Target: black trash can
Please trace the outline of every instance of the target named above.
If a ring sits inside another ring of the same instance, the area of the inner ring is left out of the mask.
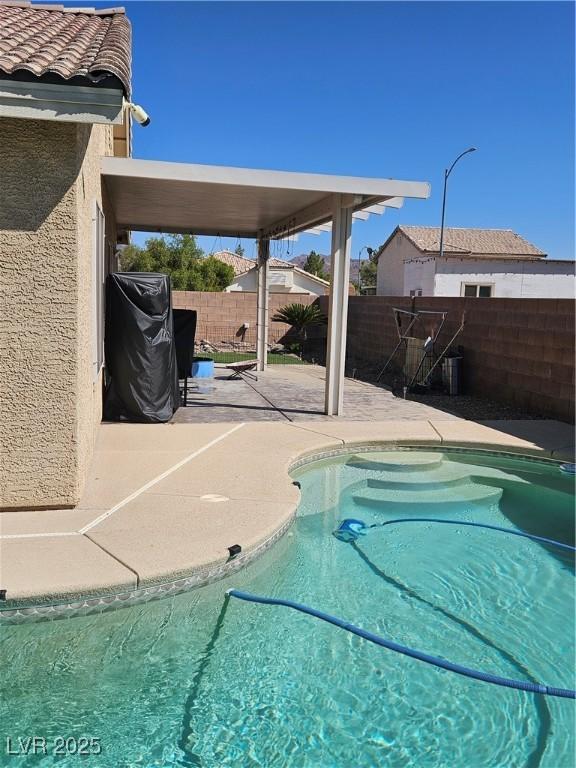
[[[461,375],[462,357],[446,357],[442,363],[442,381],[445,388],[449,395],[457,395],[461,394]]]

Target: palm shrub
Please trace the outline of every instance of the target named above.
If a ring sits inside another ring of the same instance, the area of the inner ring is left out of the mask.
[[[300,357],[302,357],[302,345],[307,339],[308,328],[324,324],[328,321],[316,304],[306,305],[298,303],[292,303],[281,308],[272,316],[272,321],[277,322],[281,322],[291,326],[300,341]]]

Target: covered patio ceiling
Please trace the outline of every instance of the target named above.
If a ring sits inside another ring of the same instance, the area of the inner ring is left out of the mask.
[[[113,208],[119,230],[151,231],[239,237],[276,239],[290,237],[305,230],[320,232],[332,218],[334,195],[343,195],[345,206],[352,209],[354,218],[367,218],[369,213],[382,213],[386,207],[401,207],[404,197],[428,198],[430,189],[429,184],[420,182],[240,168],[106,157],[102,161],[102,174]]]

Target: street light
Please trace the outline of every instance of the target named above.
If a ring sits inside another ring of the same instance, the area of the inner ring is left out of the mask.
[[[361,295],[361,270],[360,272],[361,264],[361,253],[366,249],[369,259],[374,251],[374,249],[368,246],[364,246],[359,250],[358,257],[358,294]]]
[[[442,258],[444,249],[443,245],[444,237],[444,231],[445,209],[446,201],[447,181],[449,176],[457,162],[465,155],[476,151],[476,147],[470,147],[459,155],[452,164],[449,169],[445,169],[443,195],[442,212],[441,223],[440,240],[439,257]]]

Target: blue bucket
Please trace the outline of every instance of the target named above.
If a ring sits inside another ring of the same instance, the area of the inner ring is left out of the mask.
[[[192,362],[191,372],[191,376],[198,379],[203,378],[205,379],[214,377],[214,360],[209,358],[194,358]]]

